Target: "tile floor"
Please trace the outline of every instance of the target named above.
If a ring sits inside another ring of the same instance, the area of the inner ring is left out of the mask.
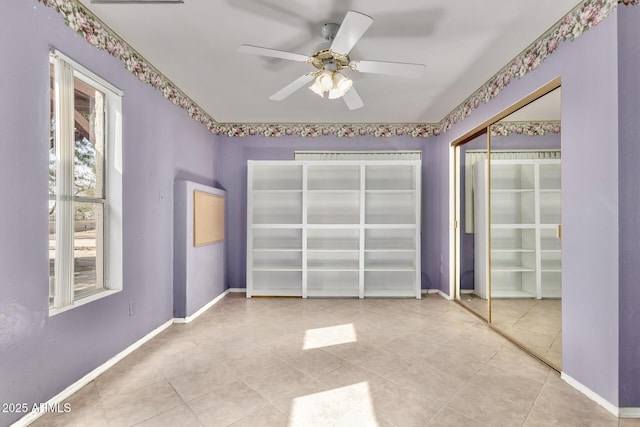
[[[558,374],[537,360],[528,356],[457,304],[432,295],[420,300],[255,298],[248,300],[241,294],[230,294],[191,324],[173,325],[69,398],[72,409],[68,414],[47,414],[36,421],[34,426],[181,426],[245,426],[256,427],[281,426],[545,426],[640,426],[640,420],[619,420],[560,380]]]
[[[492,318],[493,326],[517,341],[534,353],[546,360],[559,369],[562,367],[562,338],[561,299],[517,299],[493,298],[492,303]],[[474,295],[464,295],[462,302],[474,311],[486,318],[487,313],[487,301]]]

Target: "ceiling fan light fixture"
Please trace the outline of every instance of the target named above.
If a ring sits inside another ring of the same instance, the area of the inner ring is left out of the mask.
[[[316,78],[316,80],[310,87],[309,85],[309,89],[321,97],[325,98],[324,97],[324,92],[321,86],[318,83]]]
[[[325,69],[316,79],[316,84],[324,91],[328,91],[332,89],[333,87],[333,72],[326,70]]]
[[[334,89],[335,89],[339,90],[342,94],[343,95],[352,87],[353,83],[353,81],[342,74],[338,72],[336,72],[334,78]]]

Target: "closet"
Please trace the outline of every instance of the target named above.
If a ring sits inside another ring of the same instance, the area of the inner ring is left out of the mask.
[[[322,297],[421,297],[420,214],[421,162],[417,160],[342,160],[336,161],[248,161],[247,222],[247,297],[264,295],[277,296]]]

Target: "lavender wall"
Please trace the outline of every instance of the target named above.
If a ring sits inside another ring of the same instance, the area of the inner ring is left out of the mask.
[[[619,89],[618,111],[619,129],[619,197],[620,201],[619,226],[621,231],[620,246],[619,307],[620,317],[620,407],[640,407],[640,311],[637,306],[640,299],[640,288],[638,281],[640,274],[640,195],[638,159],[640,159],[640,122],[637,117],[640,110],[640,79],[637,74],[640,67],[640,46],[637,42],[640,38],[640,7],[632,7],[619,14],[618,41],[618,67]]]
[[[497,98],[479,108],[467,119],[456,124],[445,136],[450,141],[512,104],[554,78],[561,76],[562,84],[563,215],[563,295],[563,371],[613,404],[618,405],[618,205],[617,38],[617,11],[610,17],[572,42],[565,43],[534,71],[507,86]],[[632,380],[640,383],[640,377]]]
[[[377,138],[369,136],[347,139],[330,136],[307,139],[295,136],[272,139],[257,136],[240,139],[234,138],[222,138],[220,145],[220,155],[224,161],[220,166],[220,184],[227,192],[227,235],[231,237],[228,243],[228,282],[231,287],[246,287],[246,216],[247,160],[293,160],[295,150],[422,150],[423,154],[422,188],[423,204],[422,221],[423,288],[439,289],[448,294],[448,209],[448,165],[446,159],[446,146],[437,143],[436,138],[426,140],[407,137]]]
[[[191,316],[226,290],[225,271],[225,240],[211,244],[194,247],[194,191],[198,191],[225,197],[225,191],[186,180],[176,180],[174,187],[174,270],[173,293],[173,316],[177,318],[183,318]]]
[[[0,48],[4,65],[0,78],[0,201],[0,289],[0,402],[44,402],[172,317],[173,183],[176,176],[212,185],[215,180],[215,139],[205,127],[196,123],[149,86],[142,84],[126,70],[120,62],[90,46],[65,25],[58,13],[33,0],[3,0],[0,15]],[[48,169],[49,75],[48,52],[52,45],[123,90],[123,163],[124,291],[52,317],[48,317]],[[7,425],[25,414],[0,413],[0,425]],[[129,302],[135,302],[136,312],[131,318],[128,312]]]

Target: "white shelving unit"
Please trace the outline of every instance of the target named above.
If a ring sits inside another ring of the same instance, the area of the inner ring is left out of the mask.
[[[492,298],[559,298],[561,294],[561,245],[558,231],[561,220],[561,160],[491,160],[490,214],[490,234],[488,230],[487,211],[488,161],[477,163],[474,168],[475,250],[475,293],[482,298],[487,298],[487,282],[491,273]],[[487,253],[491,254],[491,271],[487,270]],[[489,233],[491,237],[490,246],[488,239]]]
[[[364,161],[345,160],[341,161],[248,161],[247,297],[262,295],[314,297],[421,297],[420,269],[420,207],[421,162],[414,160],[368,160]]]

